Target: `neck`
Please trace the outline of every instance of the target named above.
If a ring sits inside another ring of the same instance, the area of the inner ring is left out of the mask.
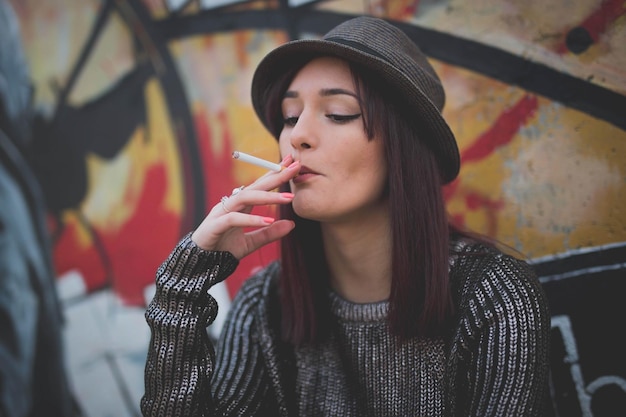
[[[326,259],[329,267],[331,287],[342,297],[352,302],[361,303],[375,302],[389,299],[391,284],[391,235],[388,215],[386,210],[371,218],[349,223],[322,223],[322,234]]]

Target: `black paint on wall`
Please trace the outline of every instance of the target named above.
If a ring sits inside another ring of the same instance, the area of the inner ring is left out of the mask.
[[[626,108],[626,97],[592,82],[556,70],[548,66],[485,44],[412,24],[391,21],[406,31],[428,56],[455,66],[462,67],[551,99],[626,130],[626,118],[623,113]],[[336,25],[355,16],[328,11],[312,10],[308,6],[300,8],[286,8],[279,10],[259,10],[239,12],[217,11],[208,11],[190,15],[169,17],[159,22],[157,27],[165,39],[170,40],[203,34],[218,33],[241,30],[284,30],[290,33],[316,33],[322,35]]]
[[[626,315],[626,303],[623,298],[626,293],[626,242],[570,252],[537,260],[533,264],[547,293],[550,304],[552,319],[551,382],[554,416],[573,417],[623,417],[626,413],[626,342],[624,338],[624,319]]]

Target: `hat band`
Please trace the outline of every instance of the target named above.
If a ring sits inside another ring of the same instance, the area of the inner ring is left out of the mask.
[[[352,41],[341,38],[335,37],[324,38],[326,41],[330,41],[354,48],[355,49],[362,51],[375,56],[385,61],[387,60],[386,58],[376,51],[365,45]]]

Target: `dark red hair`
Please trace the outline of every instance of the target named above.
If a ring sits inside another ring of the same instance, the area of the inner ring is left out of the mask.
[[[420,137],[419,115],[408,114],[379,79],[360,68],[350,65],[361,102],[365,130],[370,141],[376,136],[384,141],[384,149],[388,170],[388,181],[387,185],[392,233],[391,265],[392,269],[389,322],[392,333],[404,340],[419,335],[442,335],[446,324],[454,312],[448,273],[451,231],[442,193],[442,176],[435,156],[426,141],[437,139]],[[283,339],[294,344],[315,342],[326,338],[329,315],[328,301],[329,277],[319,222],[299,218],[290,205],[280,207],[281,218],[292,219],[296,224],[295,229],[281,241],[281,274],[280,281]],[[305,63],[300,63],[276,82],[267,98],[269,102],[267,118],[273,134],[278,137],[282,128],[280,105],[283,95],[297,71]],[[288,183],[282,189],[288,191]]]

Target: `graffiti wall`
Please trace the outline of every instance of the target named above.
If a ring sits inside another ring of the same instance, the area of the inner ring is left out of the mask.
[[[25,198],[25,207],[45,211],[42,218],[52,243],[50,258],[64,321],[62,327],[68,383],[84,416],[139,416],[139,400],[143,392],[143,370],[149,331],[142,314],[152,296],[155,270],[181,236],[192,230],[221,196],[263,174],[263,170],[231,159],[234,149],[274,160],[278,158],[277,145],[255,117],[248,94],[254,67],[269,50],[288,39],[319,36],[344,19],[365,13],[392,20],[421,45],[442,77],[448,95],[444,113],[459,141],[463,164],[459,178],[445,188],[449,212],[458,222],[497,238],[528,256],[539,273],[551,303],[553,332],[551,389],[553,416],[621,416],[626,410],[626,346],[619,334],[626,323],[626,315],[621,298],[626,291],[626,4],[623,0],[535,1],[458,0],[316,1],[297,0],[256,2],[235,0],[160,1],[152,0],[0,0],[12,7],[13,34],[23,49],[23,59],[0,57],[14,66],[0,66],[0,107],[13,127],[19,118],[13,109],[21,103],[32,117],[27,143],[19,143],[6,154],[22,153],[15,166],[29,166],[38,198]],[[230,300],[248,274],[277,257],[272,245],[244,259],[233,277],[213,290],[222,308],[211,334],[216,337]],[[28,213],[20,205],[9,214],[9,190],[0,199],[4,223]],[[8,75],[19,78],[22,94],[2,86]],[[0,182],[19,181],[3,160]]]

